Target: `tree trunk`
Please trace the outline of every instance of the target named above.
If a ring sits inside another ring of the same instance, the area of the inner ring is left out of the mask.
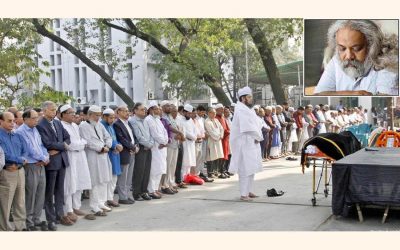
[[[277,104],[281,104],[285,101],[287,101],[285,96],[283,87],[281,82],[280,75],[271,50],[268,46],[268,42],[266,38],[266,35],[260,28],[257,24],[256,19],[244,19],[247,28],[258,50],[260,55],[269,81]]]
[[[131,99],[113,78],[109,75],[100,67],[96,64],[79,50],[63,39],[55,35],[46,29],[43,25],[39,24],[38,19],[33,19],[32,22],[35,27],[37,32],[42,35],[61,45],[62,46],[78,58],[91,69],[99,75],[111,88],[127,105],[130,109],[133,108],[134,104],[133,100]]]

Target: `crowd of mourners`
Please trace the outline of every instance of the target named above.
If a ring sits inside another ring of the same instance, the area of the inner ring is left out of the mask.
[[[231,153],[229,136],[235,111],[235,103],[228,107],[220,104],[207,108],[199,104],[195,109],[192,105],[176,106],[168,101],[157,102],[153,101],[148,105],[137,102],[131,110],[124,106],[103,109],[95,105],[76,110],[67,104],[57,106],[54,102],[47,101],[42,104],[41,108],[29,108],[22,111],[13,106],[0,114],[0,231],[38,231],[57,231],[57,224],[72,226],[81,217],[90,220],[95,220],[122,205],[128,206],[140,201],[149,201],[178,193],[180,189],[188,188],[188,184],[200,185],[219,179],[230,178],[234,173],[229,172]],[[349,126],[367,122],[367,112],[360,107],[348,108],[341,106],[331,110],[328,105],[322,105],[299,107],[295,110],[286,103],[275,106],[253,106],[262,126],[263,140],[259,143],[263,161],[268,161],[300,152],[305,141],[316,134],[328,132],[340,132]],[[83,199],[89,199],[90,211],[85,211],[81,208]],[[41,220],[43,208],[45,212],[45,221]],[[249,193],[250,197],[256,195]]]

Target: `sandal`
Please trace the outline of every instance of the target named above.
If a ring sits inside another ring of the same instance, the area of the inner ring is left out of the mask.
[[[249,193],[248,197],[251,198],[258,198],[259,196],[252,193]]]
[[[96,212],[92,211],[93,212],[95,216],[107,216],[106,212],[102,211],[100,211]]]

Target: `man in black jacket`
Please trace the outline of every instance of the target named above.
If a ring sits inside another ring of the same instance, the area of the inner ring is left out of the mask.
[[[44,147],[47,149],[50,156],[50,163],[45,167],[46,179],[45,202],[44,207],[49,230],[53,231],[57,231],[56,222],[59,222],[64,225],[71,225],[74,223],[66,216],[64,216],[63,206],[64,200],[64,186],[65,170],[69,165],[68,157],[66,151],[70,142],[70,136],[66,130],[63,127],[60,121],[54,119],[56,112],[56,106],[53,102],[45,101],[42,106],[44,116],[37,126],[37,128],[41,136]],[[53,195],[55,201],[53,203]]]
[[[129,114],[128,108],[125,106],[121,106],[116,109],[118,120],[114,124],[114,129],[116,133],[117,140],[123,145],[123,149],[120,153],[120,160],[122,173],[118,176],[117,185],[117,189],[119,197],[119,204],[134,204],[134,199],[129,199],[129,193],[132,183],[133,172],[135,161],[135,155],[139,148],[135,143],[134,132],[132,125],[128,122]]]

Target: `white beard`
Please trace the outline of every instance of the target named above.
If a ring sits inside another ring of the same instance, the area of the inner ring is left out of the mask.
[[[343,61],[339,59],[340,65],[343,71],[349,76],[355,79],[365,75],[370,69],[372,65],[372,63],[368,57],[367,57],[363,63],[360,62],[356,60],[345,60]]]

